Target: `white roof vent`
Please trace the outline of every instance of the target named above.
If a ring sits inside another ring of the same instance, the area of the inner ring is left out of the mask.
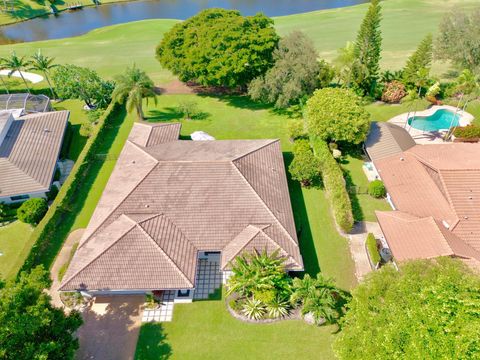
[[[450,228],[450,225],[444,220],[443,219],[442,223],[445,228],[448,229]]]

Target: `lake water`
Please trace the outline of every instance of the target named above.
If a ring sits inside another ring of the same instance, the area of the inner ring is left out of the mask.
[[[238,9],[243,15],[253,15],[261,11],[268,16],[280,16],[313,11],[316,10],[349,6],[368,2],[368,0],[148,0],[105,5],[94,7],[87,7],[80,10],[63,12],[55,16],[48,16],[37,18],[16,24],[0,27],[0,43],[35,41],[68,37],[80,35],[94,29],[110,25],[148,19],[160,18],[185,19],[206,8],[218,7],[230,9]]]

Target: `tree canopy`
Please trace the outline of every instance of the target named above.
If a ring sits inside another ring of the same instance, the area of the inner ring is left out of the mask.
[[[380,0],[371,0],[370,6],[358,32],[354,47],[354,58],[353,75],[356,86],[366,94],[373,94],[378,77],[378,73],[380,68],[381,49],[382,39],[380,27],[381,17],[381,9]]]
[[[95,71],[88,68],[81,67],[74,65],[68,64],[56,67],[52,75],[52,78],[55,84],[57,95],[63,99],[79,99],[85,102],[91,108],[98,107],[103,108],[107,107],[111,99],[111,94],[114,88],[113,82],[103,80]]]
[[[480,7],[467,13],[463,11],[455,11],[446,15],[440,24],[439,29],[439,33],[436,41],[435,52],[436,57],[441,60],[450,60],[455,64],[462,69],[466,68],[474,72],[480,72]]]
[[[232,88],[245,85],[258,76],[264,74],[273,64],[273,52],[277,45],[279,39],[273,26],[273,21],[262,14],[244,17],[237,10],[207,9],[188,19],[175,25],[171,30],[166,33],[156,50],[157,58],[162,66],[170,70],[183,81],[193,81],[206,86],[222,86]]]
[[[280,40],[277,48],[273,54],[275,64],[267,73],[255,79],[250,83],[248,91],[252,99],[275,104],[275,108],[285,108],[293,104],[298,102],[301,98],[312,94],[315,89],[326,86],[330,83],[334,74],[333,69],[324,61],[318,61],[318,54],[311,40],[303,33],[299,31],[295,31]]]
[[[304,139],[300,139],[295,142],[293,151],[294,155],[294,158],[289,167],[289,171],[293,179],[298,181],[304,186],[309,186],[315,179],[319,177],[320,173],[320,164],[319,160],[315,157],[311,148],[308,141]]]
[[[416,50],[408,59],[405,67],[403,71],[403,79],[408,88],[421,87],[428,77],[433,59],[433,39],[431,34],[428,34],[421,42]]]
[[[8,360],[42,360],[46,359],[59,360],[73,359],[75,351],[78,347],[78,340],[73,338],[74,333],[82,323],[81,315],[73,310],[69,315],[65,315],[62,309],[54,308],[50,303],[50,297],[43,290],[51,285],[51,281],[48,272],[41,267],[37,267],[30,273],[23,272],[17,281],[11,281],[7,283],[0,283],[0,358]]]
[[[480,278],[472,273],[458,260],[447,258],[439,258],[434,260],[423,260],[406,263],[398,271],[392,266],[387,266],[373,273],[352,292],[353,297],[348,306],[349,310],[345,316],[342,331],[334,346],[336,352],[340,359],[377,359],[381,357],[387,359],[477,359],[480,352]]]
[[[351,143],[358,144],[364,141],[369,130],[370,122],[370,116],[366,110],[361,106],[358,96],[349,89],[331,88],[316,90],[313,96],[307,102],[306,115],[308,132],[310,136],[317,137],[326,141],[345,141]]]

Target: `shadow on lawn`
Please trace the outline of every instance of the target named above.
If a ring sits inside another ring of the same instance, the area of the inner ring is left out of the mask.
[[[309,223],[308,215],[305,204],[302,191],[299,182],[292,180],[288,171],[288,167],[293,158],[293,154],[289,152],[284,154],[284,160],[285,164],[291,201],[294,215],[297,234],[299,240],[300,250],[303,257],[305,272],[313,276],[320,272],[321,270],[317,256],[313,239]]]
[[[153,359],[164,360],[169,359],[172,355],[172,346],[167,342],[167,338],[162,323],[147,323],[142,325],[135,355],[135,360],[149,360]]]
[[[73,200],[68,204],[69,206],[63,209],[64,213],[59,224],[55,227],[55,232],[47,243],[45,247],[39,251],[37,257],[34,259],[35,265],[42,264],[47,268],[51,268],[50,267],[68,235],[72,231],[72,227],[77,217],[81,212],[90,191],[97,177],[101,176],[100,171],[103,165],[107,161],[114,161],[105,156],[101,156],[92,160],[82,185],[76,194]],[[120,130],[121,125],[126,118],[126,112],[124,108],[120,108],[117,112],[114,121],[108,125],[108,130],[103,137],[103,141],[98,150],[98,154],[107,154],[112,146]]]
[[[179,109],[175,107],[167,107],[162,110],[154,109],[149,111],[146,118],[146,122],[169,122],[174,120],[179,121],[185,120],[183,112],[179,111]],[[211,114],[207,112],[199,112],[191,116],[191,121],[200,120],[206,120],[210,118]]]

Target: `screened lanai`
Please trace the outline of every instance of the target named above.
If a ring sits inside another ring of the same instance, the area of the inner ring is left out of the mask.
[[[24,109],[24,113],[32,113],[52,111],[49,97],[41,94],[37,95],[26,93],[19,93],[15,94],[4,94],[0,95],[0,110]]]

